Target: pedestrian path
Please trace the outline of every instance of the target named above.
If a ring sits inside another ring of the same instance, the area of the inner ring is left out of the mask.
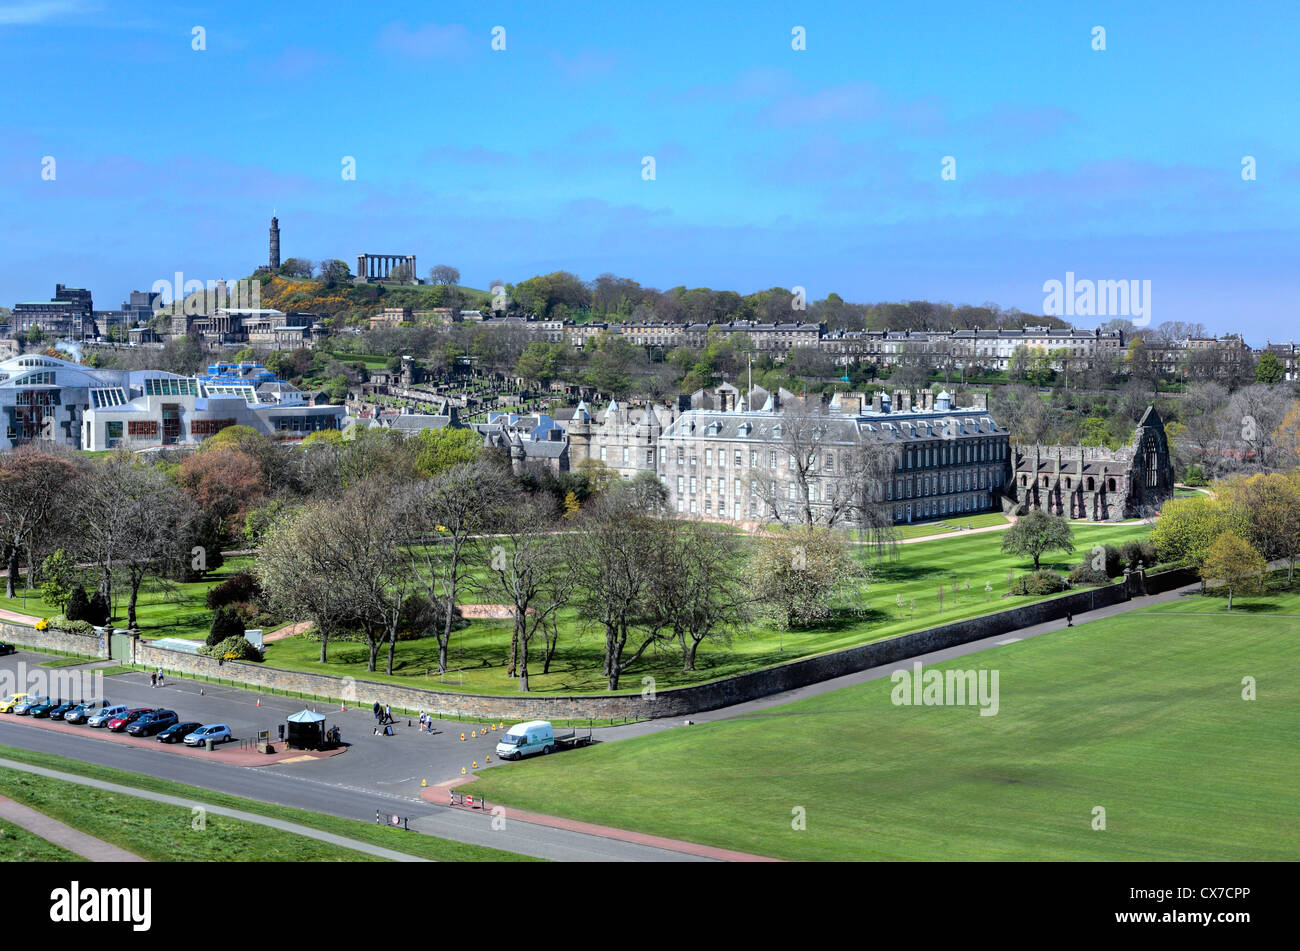
[[[143,858],[124,849],[87,834],[4,796],[0,796],[0,818],[10,822],[53,844],[93,862],[144,862]]]
[[[405,862],[424,862],[429,860],[292,822],[205,803],[42,767],[0,758],[0,767],[11,769],[75,784],[187,809],[202,807],[208,814],[227,817],[288,832],[336,846],[350,849],[383,859]],[[49,839],[57,844],[63,844],[53,839]]]

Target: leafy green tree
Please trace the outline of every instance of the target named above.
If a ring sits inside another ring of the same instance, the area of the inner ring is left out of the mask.
[[[1028,556],[1032,558],[1034,571],[1039,572],[1041,555],[1049,551],[1062,551],[1069,554],[1074,551],[1072,531],[1066,518],[1038,509],[1031,509],[1027,514],[1018,518],[1015,524],[1004,532],[1001,552]]]
[[[1245,594],[1256,592],[1261,589],[1266,566],[1263,556],[1244,539],[1230,532],[1224,532],[1207,549],[1200,573],[1203,581],[1216,583],[1226,588],[1228,593],[1228,611],[1232,608],[1234,594],[1239,592]]]
[[[1282,382],[1285,377],[1285,367],[1277,355],[1270,351],[1266,351],[1260,357],[1255,368],[1255,382],[1266,384],[1276,384]]]
[[[227,605],[217,610],[205,642],[209,646],[216,646],[231,637],[242,637],[245,632],[245,626],[232,605]]]
[[[444,427],[440,429],[430,429],[421,431],[416,438],[418,445],[416,464],[420,474],[427,477],[446,471],[458,465],[474,461],[481,453],[482,439],[473,429]]]
[[[1240,513],[1229,509],[1216,499],[1206,495],[1198,495],[1190,498],[1172,500],[1164,506],[1150,536],[1161,561],[1187,563],[1198,567],[1203,563],[1209,548],[1224,532],[1236,529],[1243,535],[1247,532]]]
[[[89,601],[84,590],[80,585],[75,585],[66,600],[66,605],[63,611],[66,618],[71,621],[86,621],[90,613]]]
[[[41,565],[41,596],[46,603],[59,609],[61,613],[66,613],[65,607],[75,588],[79,588],[78,581],[78,573],[75,562],[61,547],[44,559]]]

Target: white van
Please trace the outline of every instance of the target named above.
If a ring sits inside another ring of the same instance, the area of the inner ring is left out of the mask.
[[[118,717],[126,712],[131,708],[125,705],[112,705],[104,708],[88,718],[86,722],[88,726],[95,727],[103,727],[110,721]]]
[[[549,754],[555,750],[555,739],[552,725],[549,721],[536,720],[512,725],[496,746],[496,754],[502,759],[517,759],[539,752]]]

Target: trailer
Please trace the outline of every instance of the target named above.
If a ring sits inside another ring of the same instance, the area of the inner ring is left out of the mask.
[[[584,735],[575,730],[556,736],[550,721],[536,720],[516,724],[510,727],[497,744],[496,753],[501,760],[520,759],[537,753],[548,754],[561,750],[571,749],[591,745],[593,738],[589,728]]]

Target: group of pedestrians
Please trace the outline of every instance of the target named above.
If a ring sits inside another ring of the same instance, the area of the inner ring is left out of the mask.
[[[419,713],[419,730],[432,734],[434,733],[433,725],[434,719],[432,714],[426,714],[422,709]]]
[[[164,686],[164,674],[162,669],[158,668],[156,672],[152,672],[150,676],[151,680],[151,687],[159,687]]]

